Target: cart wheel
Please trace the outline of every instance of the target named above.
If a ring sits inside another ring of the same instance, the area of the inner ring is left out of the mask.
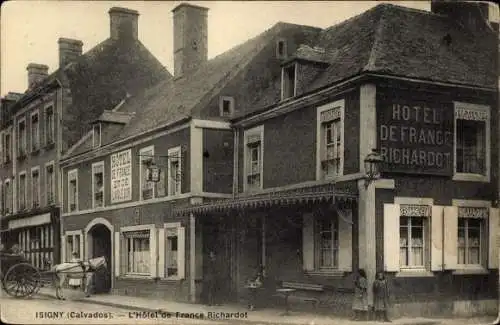
[[[41,276],[38,270],[30,264],[26,263],[21,263],[13,266],[9,268],[5,275],[2,282],[3,288],[7,294],[13,297],[18,298],[29,297],[39,289]]]

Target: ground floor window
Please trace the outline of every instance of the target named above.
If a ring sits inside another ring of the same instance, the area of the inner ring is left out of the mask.
[[[82,247],[83,245],[81,232],[80,231],[77,231],[73,232],[66,232],[65,241],[65,259],[68,263],[70,261],[74,258],[72,253],[76,253],[76,258],[78,259],[82,259],[83,257]]]
[[[333,269],[338,268],[339,246],[338,216],[332,215],[326,216],[322,215],[317,218],[318,258],[318,265],[320,269]]]
[[[178,276],[178,237],[177,228],[167,228],[166,231],[166,276],[169,277]]]
[[[150,230],[142,230],[138,231],[123,232],[126,244],[127,257],[126,255],[126,271],[128,274],[132,274],[149,275],[151,272],[150,267],[151,263],[150,258],[151,255],[150,250]]]
[[[18,234],[18,243],[24,255],[33,266],[43,270],[50,268],[50,263],[54,263],[54,259],[55,247],[54,242],[55,234],[53,226],[49,224],[42,225],[28,228],[19,229]]]
[[[401,213],[399,225],[400,257],[399,261],[402,268],[425,268],[426,262],[426,246],[427,218],[430,214],[430,210],[428,206],[410,205],[401,205]]]
[[[483,265],[483,258],[482,260],[484,246],[486,221],[488,217],[488,209],[484,208],[474,208],[460,207],[458,210],[458,238],[457,253],[458,259],[457,263],[460,265]]]

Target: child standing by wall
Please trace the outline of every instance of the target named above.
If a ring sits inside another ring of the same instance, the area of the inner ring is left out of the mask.
[[[355,287],[354,298],[352,307],[353,311],[353,320],[367,320],[368,314],[367,289],[368,286],[366,274],[364,270],[360,269],[356,278],[355,283]]]
[[[374,304],[375,316],[377,321],[381,321],[390,322],[388,317],[389,297],[388,283],[383,272],[378,272],[375,280],[373,286],[374,300]]]

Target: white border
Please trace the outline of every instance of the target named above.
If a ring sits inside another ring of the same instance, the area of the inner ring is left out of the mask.
[[[92,208],[95,209],[99,209],[105,206],[106,206],[105,199],[105,188],[106,190],[105,181],[105,165],[104,161],[100,161],[100,162],[93,163],[91,166],[92,174],[92,178],[91,182],[92,190],[91,189],[92,197]],[[97,167],[101,167],[102,165],[102,176],[103,186],[102,184],[103,192],[103,197],[102,199],[103,203],[101,207],[96,207],[95,204],[95,185],[94,181],[95,171],[94,171]]]
[[[248,163],[248,137],[258,135],[260,136],[260,146],[261,150],[260,155],[261,162],[260,163],[260,186],[256,189],[252,189],[252,192],[264,189],[263,188],[263,179],[264,157],[264,125],[261,125],[244,131],[243,160],[244,158],[243,165],[243,191],[246,192],[248,191],[248,180],[247,176],[249,168]]]
[[[156,270],[158,262],[157,258],[157,254],[156,250],[157,240],[155,242],[154,239],[158,236],[154,236],[153,233],[156,229],[156,224],[143,224],[145,225],[140,225],[120,227],[120,240],[124,240],[126,238],[124,233],[128,232],[144,230],[149,230],[149,238],[150,260],[150,270],[149,274],[145,274],[127,273],[123,274],[120,272],[120,277],[131,278],[152,278],[156,277]],[[124,252],[120,252],[121,255]]]
[[[154,145],[149,145],[151,146],[144,147],[139,150],[139,201],[144,201],[143,194],[143,180],[142,169],[143,161],[148,160],[154,161]],[[148,199],[148,201],[155,198],[156,192],[155,190],[155,186],[153,186],[153,191],[151,199]],[[152,157],[145,157],[146,154],[150,155]],[[150,152],[150,154],[147,153]]]
[[[178,197],[181,193],[182,195],[182,183],[183,185],[182,178],[183,173],[182,168],[182,159],[183,161],[181,146],[179,146],[172,148],[168,149],[167,155],[168,155],[167,178],[167,196],[176,197]],[[171,160],[175,154],[178,158],[179,170],[178,169],[179,177],[179,193],[174,194],[173,196],[170,190],[171,190],[171,182],[173,182],[173,178],[171,174]]]
[[[74,212],[79,210],[79,204],[78,200],[79,196],[79,190],[78,185],[79,187],[78,176],[78,169],[73,169],[69,171],[68,170],[67,177],[67,211],[70,212]],[[75,203],[74,201],[75,207],[75,211],[71,211],[70,208],[70,183],[74,178],[76,181],[76,188]]]
[[[166,269],[167,240],[167,229],[176,229],[176,235],[179,242],[178,229],[182,226],[181,222],[171,222],[169,223],[164,223],[163,226],[164,246],[160,248],[160,254],[163,254],[163,265],[162,265],[164,269],[162,275],[163,273],[163,279],[170,280],[178,280],[182,279],[177,275],[168,277],[165,271]],[[179,251],[178,249],[177,264],[178,269],[179,271],[179,266],[181,262],[185,264],[186,250],[184,244],[184,252],[182,252],[182,262],[179,256]],[[181,247],[177,242],[178,248]],[[186,240],[186,238],[183,239]]]

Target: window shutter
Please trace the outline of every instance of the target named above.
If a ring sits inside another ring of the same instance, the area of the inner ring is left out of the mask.
[[[431,242],[431,271],[443,271],[443,216],[444,206],[432,206],[431,225],[431,230],[430,234]]]
[[[127,263],[128,259],[128,247],[127,242],[128,244],[128,238],[124,236],[122,235],[124,234],[119,234],[119,246],[120,252],[119,250],[120,262],[120,275],[125,275],[128,271],[128,267]]]
[[[79,243],[80,259],[84,259],[85,255],[86,257],[84,250],[84,240],[83,231],[80,231],[79,235],[76,235],[80,237]],[[91,255],[89,253],[89,259]],[[110,261],[107,261],[107,263],[110,263]]]
[[[158,258],[157,249],[157,230],[156,228],[152,228],[151,230],[150,228],[150,274],[153,278],[157,276],[157,256]]]
[[[456,269],[458,261],[457,251],[458,239],[458,207],[454,206],[444,207],[444,221],[443,225],[444,229],[444,258],[443,262],[444,269],[448,270],[452,270]]]
[[[488,260],[488,268],[493,269],[499,269],[499,255],[498,251],[500,242],[499,241],[500,237],[498,233],[500,229],[499,224],[500,219],[499,216],[499,208],[490,208],[489,213],[489,228],[488,235],[489,233],[488,239],[489,237],[488,244],[489,249]]]
[[[120,238],[120,232],[115,232],[114,237],[114,254],[115,272],[115,276],[120,276],[120,266],[121,268],[120,257],[122,252],[120,252],[121,241]]]
[[[202,229],[198,228],[196,232],[195,249],[196,255],[195,260],[196,264],[195,269],[195,279],[200,279],[200,281],[203,277],[203,238]]]
[[[179,227],[177,230],[178,238],[177,236],[178,244],[178,278],[180,279],[184,279],[185,277],[185,258],[186,254],[185,249],[185,227]]]
[[[352,220],[352,210],[343,210],[343,216],[339,218],[339,270],[343,271],[348,272],[352,271],[352,258],[353,254],[352,249],[352,225],[347,221]]]
[[[385,271],[390,272],[399,272],[400,268],[400,262],[399,258],[400,252],[400,232],[399,228],[400,216],[400,204],[384,204],[384,267]]]
[[[303,239],[302,237],[303,244],[303,269],[306,271],[310,271],[314,270],[314,218],[313,214],[303,214]]]
[[[163,278],[165,277],[165,259],[166,253],[165,248],[165,229],[163,228],[159,228],[158,231],[158,277]]]

